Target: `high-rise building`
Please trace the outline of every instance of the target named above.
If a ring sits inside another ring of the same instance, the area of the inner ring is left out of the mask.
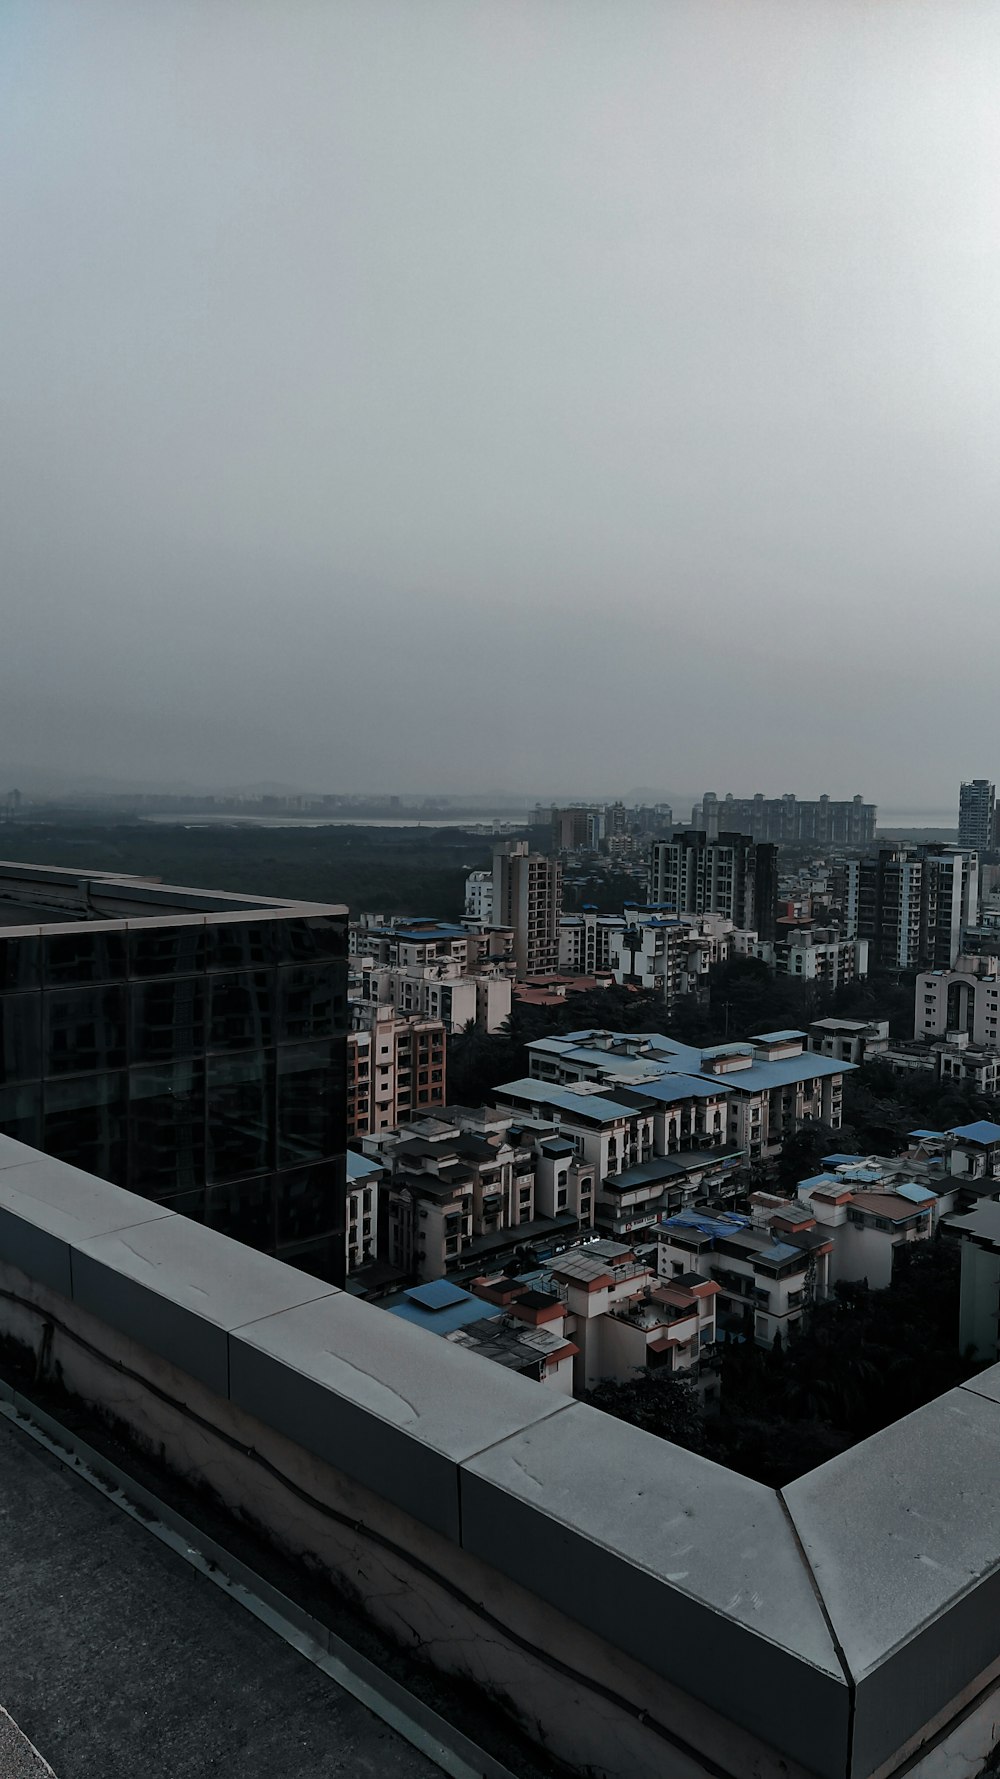
[[[705,830],[712,840],[724,831],[745,833],[755,841],[778,844],[813,843],[817,845],[858,847],[870,845],[875,841],[877,809],[875,805],[865,803],[859,793],[849,800],[836,801],[825,794],[814,800],[800,800],[790,793],[778,798],[767,798],[759,791],[752,798],[736,799],[730,792],[721,800],[710,791],[692,811],[692,828]]]
[[[995,784],[985,779],[976,779],[961,783],[960,790],[958,835],[958,846],[983,853],[993,850],[995,829]]]
[[[513,931],[515,972],[518,979],[557,972],[559,960],[559,921],[562,904],[562,876],[560,863],[543,855],[529,852],[527,841],[514,841],[496,849],[493,856],[493,922]]]
[[[0,865],[0,1132],[336,1282],[344,1275],[345,1084],[347,1021],[346,909],[170,886],[129,877],[4,863]]]
[[[712,838],[705,832],[689,830],[675,835],[673,840],[655,843],[651,850],[650,879],[650,902],[681,915],[721,914],[739,928],[752,929],[763,939],[774,937],[777,893],[777,848],[773,845],[755,843],[748,835],[726,831]]]
[[[870,941],[872,962],[885,968],[951,968],[961,952],[965,933],[977,923],[979,901],[977,853],[950,846],[883,847],[878,854],[846,863],[844,900],[847,934]]]

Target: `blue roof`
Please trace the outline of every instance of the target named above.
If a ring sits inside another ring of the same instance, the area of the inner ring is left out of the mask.
[[[896,1189],[899,1196],[902,1196],[915,1203],[922,1203],[929,1200],[935,1200],[938,1196],[928,1188],[911,1182],[900,1185]]]
[[[439,1310],[465,1301],[471,1294],[446,1279],[437,1279],[419,1286],[408,1289],[404,1294],[408,1301],[418,1304],[427,1309]]]
[[[960,1127],[953,1127],[949,1134],[960,1140],[986,1145],[1000,1142],[1000,1124],[985,1120],[979,1120]]]
[[[833,1166],[856,1164],[861,1164],[869,1160],[868,1156],[864,1155],[841,1153],[831,1153],[821,1158],[824,1165]]]
[[[799,1182],[799,1189],[818,1187],[822,1185],[833,1184],[837,1184],[836,1176],[828,1173],[822,1173],[807,1178]]]
[[[702,1076],[668,1073],[656,1079],[621,1085],[625,1088],[627,1084],[638,1094],[667,1103],[691,1097],[719,1097],[725,1093],[727,1084],[724,1079],[707,1080]]]
[[[600,1123],[636,1115],[637,1109],[600,1094],[582,1094],[566,1087],[530,1078],[522,1079],[501,1084],[495,1091],[512,1099],[553,1107],[571,1117],[580,1117]],[[640,1087],[635,1090],[640,1093],[644,1090]]]
[[[938,1131],[927,1129],[916,1129],[907,1134],[911,1137],[919,1139],[939,1139],[943,1140],[945,1133]]]
[[[416,1326],[424,1327],[439,1335],[446,1335],[470,1323],[498,1313],[491,1305],[445,1280],[438,1280],[405,1292],[396,1299],[384,1301],[380,1307]],[[436,1307],[434,1301],[424,1301],[428,1293],[433,1294],[439,1286],[442,1296],[447,1293],[447,1300]]]
[[[754,1040],[769,1043],[788,1041],[800,1039],[805,1040],[807,1034],[800,1030],[787,1029],[754,1034]]]
[[[435,922],[427,926],[400,925],[390,930],[391,936],[415,942],[446,938],[468,938],[468,932],[466,928],[457,925]]]
[[[379,1162],[370,1158],[352,1151],[348,1150],[346,1156],[346,1177],[349,1186],[355,1184],[360,1183],[381,1173],[382,1169]]]

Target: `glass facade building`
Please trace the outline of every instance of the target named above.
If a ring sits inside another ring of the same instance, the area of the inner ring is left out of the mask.
[[[0,865],[0,1131],[335,1282],[342,1282],[345,1262],[346,1044],[347,1023],[346,908],[270,901],[41,868]]]

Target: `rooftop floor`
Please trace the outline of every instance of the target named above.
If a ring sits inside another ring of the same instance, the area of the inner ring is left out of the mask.
[[[317,1669],[96,1491],[6,1422],[0,1422],[0,1542],[3,1550],[4,1610],[0,1617],[0,1660],[6,1709],[61,1779],[206,1779],[206,1775],[239,1773],[242,1779],[310,1779],[343,1774],[365,1779],[439,1779],[440,1770]],[[7,1750],[0,1739],[0,1772],[30,1775],[44,1771],[21,1746],[22,1767],[3,1765]]]

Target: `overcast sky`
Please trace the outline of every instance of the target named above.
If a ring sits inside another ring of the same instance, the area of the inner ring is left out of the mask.
[[[1000,773],[996,694],[1000,636],[1000,7],[958,0],[216,0],[4,0],[0,12],[0,328],[2,355],[0,769],[206,785],[271,780],[329,789],[609,793],[632,786],[868,796],[889,807],[950,805],[960,777]]]

